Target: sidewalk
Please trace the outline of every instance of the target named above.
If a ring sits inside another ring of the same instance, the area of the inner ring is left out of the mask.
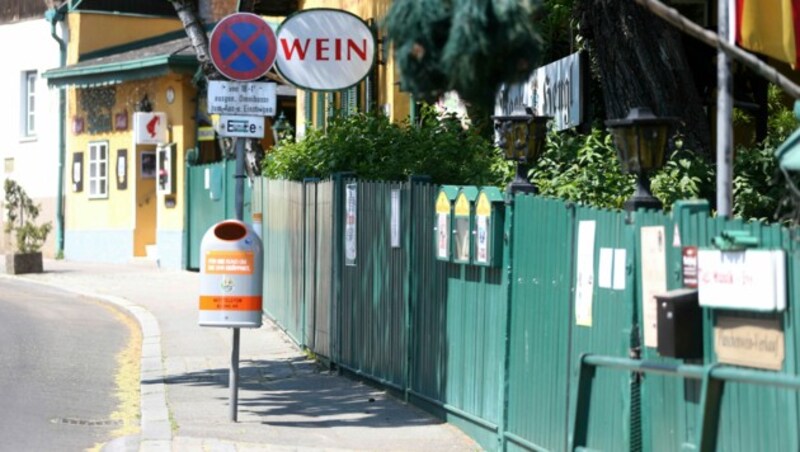
[[[261,329],[241,329],[238,423],[229,422],[228,379],[232,338],[232,329],[197,326],[198,273],[161,270],[146,262],[122,265],[80,263],[45,260],[45,274],[19,276],[26,280],[52,285],[119,305],[134,315],[142,328],[141,434],[137,437],[120,438],[106,445],[104,450],[187,451],[412,450],[416,451],[479,450],[479,446],[459,430],[370,386],[337,375],[309,360],[284,333],[267,320]]]

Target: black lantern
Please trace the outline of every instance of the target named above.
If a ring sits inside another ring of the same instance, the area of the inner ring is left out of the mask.
[[[664,164],[667,140],[674,118],[660,118],[655,116],[649,108],[643,107],[638,107],[630,110],[628,116],[622,119],[609,120],[604,123],[611,131],[622,167],[624,172],[637,175],[635,194],[624,203],[625,210],[634,211],[640,208],[653,209],[659,209],[663,206],[660,201],[653,196],[650,190],[650,176],[652,171],[660,169]]]
[[[524,193],[536,193],[536,188],[528,181],[527,172],[530,164],[538,160],[544,150],[547,130],[547,121],[552,118],[543,116],[534,116],[531,109],[526,107],[524,111],[516,110],[507,116],[493,116],[498,146],[502,147],[506,160],[516,161],[516,173],[515,178],[506,189],[507,193],[512,194],[519,192]]]
[[[273,127],[276,135],[276,141],[281,141],[289,137],[293,130],[292,126],[286,118],[282,110]]]

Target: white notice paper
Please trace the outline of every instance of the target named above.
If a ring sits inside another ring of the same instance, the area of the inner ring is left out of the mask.
[[[614,254],[614,250],[610,248],[600,248],[598,274],[598,284],[599,288],[612,289],[612,273],[614,269],[612,265]]]
[[[391,216],[390,239],[392,248],[400,248],[400,189],[393,189],[391,192]]]
[[[580,221],[578,231],[577,258],[577,279],[575,301],[576,324],[583,326],[592,326],[592,303],[594,284],[594,263],[595,221]]]
[[[666,291],[665,231],[663,226],[641,227],[641,251],[642,303],[644,343],[648,347],[657,347],[657,307],[655,296]]]
[[[614,249],[614,255],[613,288],[615,290],[625,290],[626,282],[626,275],[627,271],[626,267],[626,249],[622,248],[623,249]]]

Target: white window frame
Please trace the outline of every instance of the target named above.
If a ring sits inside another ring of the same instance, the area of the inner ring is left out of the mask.
[[[108,179],[109,146],[108,141],[96,141],[89,143],[88,162],[88,190],[89,198],[94,199],[107,199],[109,190]]]
[[[22,113],[21,117],[22,123],[22,136],[31,138],[36,136],[36,87],[38,76],[37,70],[23,72],[22,81]]]

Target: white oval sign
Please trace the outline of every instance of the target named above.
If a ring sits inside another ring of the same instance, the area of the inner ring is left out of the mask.
[[[283,77],[292,84],[303,89],[322,91],[332,91],[344,89],[355,85],[368,75],[375,61],[376,47],[374,36],[367,24],[360,18],[346,11],[320,8],[300,11],[286,19],[278,29],[278,53],[276,61],[276,67]]]

